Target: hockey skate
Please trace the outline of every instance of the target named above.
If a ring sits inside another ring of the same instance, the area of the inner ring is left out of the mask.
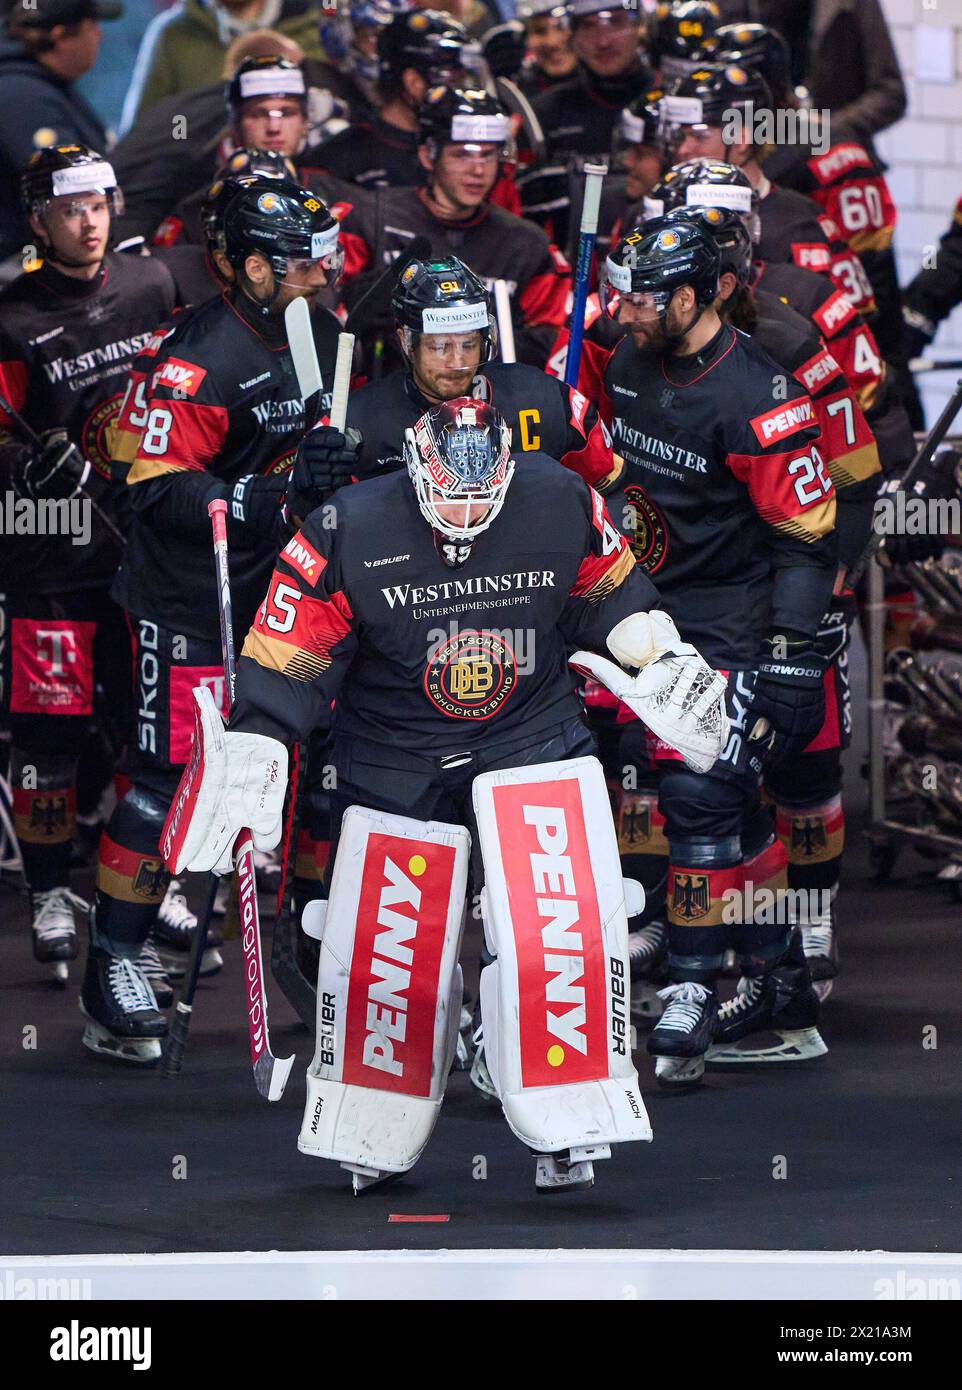
[[[659,1084],[667,1088],[677,1088],[698,1083],[704,1074],[705,1056],[711,1042],[717,1011],[717,1000],[712,990],[693,981],[668,986],[659,991],[659,998],[665,1001],[664,1013],[647,1040],[647,1052],[656,1057],[656,1078]]]
[[[180,979],[186,974],[188,959],[194,933],[197,928],[197,917],[189,907],[178,879],[171,878],[153,930],[153,937],[161,963],[172,980]],[[210,924],[199,971],[200,978],[206,978],[218,973],[223,965],[223,959],[218,948],[224,939]]]
[[[815,919],[800,923],[803,951],[808,964],[813,988],[820,1001],[824,1002],[831,995],[834,979],[839,971],[837,940],[834,927],[834,912],[831,905],[827,912]]]
[[[77,958],[78,950],[76,924],[73,911],[75,907],[86,913],[88,904],[68,888],[63,886],[31,894],[32,916],[33,953],[36,960],[51,967],[54,983],[63,988],[68,982],[68,962]]]
[[[611,1150],[607,1143],[589,1146],[573,1147],[558,1153],[536,1154],[536,1189],[539,1193],[571,1191],[578,1188],[594,1186],[594,1161],[610,1158]]]
[[[156,998],[135,960],[114,955],[100,943],[94,919],[91,913],[90,944],[80,998],[80,1008],[88,1020],[83,1033],[83,1045],[98,1054],[141,1064],[153,1064],[161,1057],[161,1040],[167,1034],[167,1022],[158,1011]]]
[[[747,979],[738,993],[719,1008],[713,1043],[706,1058],[707,1064],[721,1066],[751,1063],[775,1063],[807,1060],[823,1056],[828,1050],[818,1031],[819,1000],[812,985],[808,965],[803,952],[800,931],[795,930],[788,950],[780,963],[765,975]],[[777,1041],[764,1041],[764,1035],[773,1035]],[[749,1040],[746,1046],[737,1045],[744,1039]]]
[[[471,1035],[474,1051],[469,1074],[471,1082],[485,1097],[498,1100],[498,1093],[485,1060],[483,1024],[480,1013],[480,1005],[477,1005]]]
[[[137,961],[138,968],[153,991],[159,1009],[168,1009],[173,1003],[174,993],[170,978],[159,956],[151,933],[145,941]]]
[[[630,1009],[632,1020],[639,1023],[655,1020],[661,1016],[664,1006],[659,997],[659,987],[664,985],[667,979],[667,927],[663,921],[655,920],[628,935],[628,950],[631,979],[631,996]]]

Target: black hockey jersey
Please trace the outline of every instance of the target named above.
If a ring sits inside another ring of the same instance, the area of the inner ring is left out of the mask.
[[[305,164],[366,188],[413,186],[421,181],[423,173],[418,157],[419,137],[417,131],[404,131],[371,114],[321,143],[306,150],[302,157]]]
[[[91,497],[110,514],[114,509],[110,470],[111,438],[123,400],[128,368],[157,325],[169,315],[176,300],[172,280],[162,266],[145,258],[109,252],[93,280],[68,278],[47,262],[37,271],[19,276],[0,293],[0,388],[8,402],[38,434],[62,427],[92,466],[86,486]],[[92,510],[90,541],[74,546],[71,536],[15,534],[3,538],[0,585],[16,592],[48,593],[108,586],[120,560],[119,547]],[[13,472],[23,464],[24,450],[15,427],[0,408],[0,492],[12,487]]]
[[[594,406],[578,391],[526,364],[483,363],[467,394],[489,401],[502,415],[512,429],[512,447],[516,453],[540,452],[556,459],[590,483],[605,487],[620,466],[613,458],[610,435]],[[404,467],[401,452],[405,428],[412,426],[432,404],[417,388],[408,371],[398,371],[354,391],[349,400],[347,423],[362,431],[361,478]]]
[[[606,637],[616,623],[635,612],[658,606],[658,592],[635,564],[627,543],[610,521],[602,498],[568,470],[534,452],[517,467],[500,515],[474,542],[467,562],[455,569],[443,564],[406,473],[394,473],[338,491],[329,504],[334,520],[317,510],[283,550],[240,659],[232,727],[266,732],[290,741],[332,721],[335,731],[398,744],[437,758],[508,738],[531,737],[580,715],[566,654],[576,646],[606,652]]]
[[[830,599],[836,564],[835,491],[820,452],[817,417],[811,399],[752,341],[725,324],[701,353],[685,358],[638,351],[628,337],[611,354],[605,376],[615,447],[625,458],[624,491],[633,510],[634,550],[640,565],[652,576],[679,628],[713,665],[724,669],[754,667],[764,638],[774,632],[797,632],[813,636]]]
[[[239,294],[235,302],[221,297],[186,313],[167,337],[157,337],[154,369],[132,381],[124,419],[140,432],[126,479],[132,516],[127,551],[114,595],[134,613],[156,620],[173,630],[217,641],[219,625],[208,503],[218,496],[227,500],[234,623],[243,631],[263,593],[279,543],[282,487],[276,497],[276,525],[256,528],[238,517],[235,484],[250,476],[270,478],[287,472],[305,429],[305,411],[281,319],[265,318]],[[339,323],[327,310],[315,309],[312,319],[322,377],[332,383]]]

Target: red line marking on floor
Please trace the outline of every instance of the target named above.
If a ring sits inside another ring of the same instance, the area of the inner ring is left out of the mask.
[[[441,1223],[448,1222],[450,1218],[449,1214],[435,1214],[425,1215],[403,1214],[389,1214],[388,1219],[389,1223]]]

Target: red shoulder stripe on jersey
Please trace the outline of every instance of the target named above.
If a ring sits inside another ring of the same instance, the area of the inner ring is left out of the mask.
[[[6,399],[15,411],[20,412],[24,404],[28,379],[28,369],[26,363],[20,360],[13,359],[0,362],[0,387]],[[0,409],[0,427],[15,429],[13,422],[4,410]]]
[[[265,600],[245,641],[243,653],[267,669],[277,671],[294,680],[311,681],[330,666],[334,646],[351,632],[353,614],[345,594],[340,591],[323,600],[314,597],[297,588],[286,575],[275,571]]]
[[[161,403],[152,402],[128,481],[132,485],[150,478],[181,471],[205,472],[205,464],[219,452],[227,435],[229,423],[227,410],[223,407],[179,400],[171,400]]]
[[[298,532],[288,543],[281,553],[281,558],[305,580],[311,587],[315,587],[328,562],[306,540],[302,532]]]
[[[570,283],[570,275],[552,271],[532,276],[517,298],[525,325],[550,325],[560,327],[567,322],[567,300]]]
[[[834,488],[817,448],[810,442],[780,453],[756,455],[729,454],[726,461],[734,476],[747,485],[752,502],[760,518],[769,525],[808,542],[815,541],[832,529],[834,522]]]

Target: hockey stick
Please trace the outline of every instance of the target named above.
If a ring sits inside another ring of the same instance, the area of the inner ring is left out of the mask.
[[[233,848],[238,881],[251,1059],[255,1083],[259,1093],[272,1102],[282,1097],[295,1057],[276,1058],[270,1048],[267,1011],[267,1002],[256,888],[253,839],[249,828],[242,828],[236,837]],[[212,524],[217,575],[222,653],[230,703],[234,701],[236,675],[228,560],[226,519],[227,502],[216,498],[207,508]]]
[[[125,544],[124,536],[86,489],[85,485],[91,466],[82,456],[76,446],[71,444],[71,450],[82,459],[83,465],[80,478],[77,484],[77,490],[90,504],[92,509],[121,546]],[[4,395],[0,392],[0,408],[13,422],[29,444],[38,449],[42,450],[44,446],[41,439],[28,423],[14,408]]]
[[[918,357],[910,359],[907,367],[912,374],[951,370],[956,371],[962,369],[962,359],[952,359],[940,360]]]
[[[201,915],[198,920],[192,943],[183,985],[164,1050],[161,1072],[163,1079],[171,1079],[181,1072],[188,1036],[195,994],[219,881],[215,874],[209,874],[207,898]]]
[[[580,232],[575,273],[572,312],[564,378],[566,385],[577,387],[584,328],[585,312],[589,290],[591,265],[598,225],[602,182],[609,169],[604,165],[584,164],[585,191],[580,224]]]
[[[287,305],[284,316],[289,348],[292,357],[299,389],[304,403],[305,415],[309,430],[318,421],[321,411],[321,400],[324,387],[314,341],[309,304],[305,298],[299,297]]]
[[[900,483],[900,490],[904,492],[916,474],[930,462],[949,430],[962,404],[962,378],[956,383],[956,388],[939,417],[922,443],[916,455],[908,467]],[[845,581],[850,587],[857,582],[868,563],[875,557],[885,538],[885,534],[873,526],[872,534]]]
[[[425,259],[431,255],[431,242],[426,236],[415,236],[405,251],[395,259],[361,297],[348,314],[345,329],[357,336],[363,334],[377,314],[389,305],[391,292],[406,267],[414,261]]]
[[[513,363],[517,362],[509,295],[507,284],[502,278],[494,281],[494,296],[501,360],[505,363]]]

